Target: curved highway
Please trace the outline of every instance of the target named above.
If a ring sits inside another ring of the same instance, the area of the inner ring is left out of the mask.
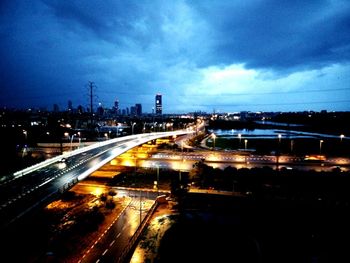
[[[24,215],[35,208],[40,207],[48,203],[60,194],[68,189],[80,180],[82,180],[93,172],[119,155],[134,147],[155,139],[171,136],[192,133],[192,131],[184,131],[167,132],[133,135],[97,143],[45,161],[44,162],[15,173],[10,177],[0,183],[0,229],[4,228]]]

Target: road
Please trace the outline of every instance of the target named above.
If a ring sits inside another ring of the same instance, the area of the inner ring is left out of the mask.
[[[146,215],[151,207],[154,203],[158,193],[133,190],[121,190],[117,188],[118,195],[127,195],[133,197],[130,203],[112,223],[108,228],[90,248],[88,248],[82,259],[78,262],[90,263],[101,262],[117,262],[121,256],[123,251],[129,244],[130,239],[132,238],[140,223]]]
[[[303,157],[283,155],[279,156],[257,155],[244,155],[233,153],[234,152],[197,150],[194,152],[178,152],[163,150],[162,151],[149,155],[147,159],[139,158],[138,161],[138,166],[147,167],[153,167],[157,166],[170,169],[188,171],[192,169],[194,162],[203,161],[208,165],[212,166],[215,168],[224,168],[228,166],[239,168],[248,168],[266,166],[291,169],[295,168],[303,170],[313,169],[327,171],[339,166],[344,171],[349,170],[350,162],[350,158],[337,158],[335,157],[322,160],[307,160]]]
[[[178,132],[155,133],[129,136],[112,140],[96,147],[92,147],[88,146],[88,150],[84,151],[80,150],[75,154],[64,155],[65,161],[61,163],[60,158],[48,162],[46,161],[45,165],[40,165],[34,169],[26,169],[22,173],[16,173],[11,177],[0,182],[0,230],[6,227],[30,211],[46,204],[53,200],[57,195],[66,190],[79,181],[82,180],[96,170],[120,154],[138,145],[154,139],[178,134],[187,133],[187,131],[176,131]]]

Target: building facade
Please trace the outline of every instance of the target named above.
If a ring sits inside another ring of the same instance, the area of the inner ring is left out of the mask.
[[[156,94],[155,99],[155,105],[156,113],[157,115],[161,115],[162,113],[162,95],[160,94]]]

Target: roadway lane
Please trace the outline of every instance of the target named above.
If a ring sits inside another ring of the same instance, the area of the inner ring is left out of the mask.
[[[144,218],[155,201],[157,195],[156,193],[142,192],[133,190],[129,190],[123,193],[128,193],[133,198],[129,204],[117,218],[113,222],[98,240],[96,240],[92,247],[89,248],[83,257],[79,262],[89,263],[102,262],[118,262],[118,261],[122,254],[124,249],[128,246],[130,240],[135,233],[140,223]],[[146,195],[149,198],[145,199]],[[141,199],[139,198],[141,193]]]
[[[98,143],[98,147],[95,148],[88,146],[88,150],[84,151],[80,149],[74,154],[64,155],[66,159],[64,163],[60,162],[58,158],[44,166],[40,166],[32,171],[26,171],[21,174],[16,173],[16,176],[0,183],[0,230],[15,221],[33,209],[45,205],[62,192],[68,189],[77,182],[81,180],[120,154],[138,145],[154,139],[169,136],[176,134],[186,133],[188,131],[181,131],[178,132],[146,134],[129,136],[122,139],[118,138],[118,141],[112,140],[112,143],[102,144]]]
[[[245,164],[268,165],[290,165],[295,167],[297,166],[306,168],[308,167],[312,168],[315,166],[319,166],[327,168],[335,166],[340,166],[346,169],[350,164],[350,158],[330,158],[323,160],[317,160],[313,161],[307,160],[303,157],[283,155],[279,156],[257,155],[243,155],[232,153],[215,151],[217,152],[209,151],[181,152],[166,151],[162,151],[151,155],[150,158],[146,158],[150,161],[154,160],[165,161],[197,161],[204,160],[207,164],[214,163],[230,163]]]
[[[52,177],[43,182],[39,185],[34,184],[30,190],[24,193],[16,194],[17,198],[8,200],[1,208],[0,213],[0,225],[6,225],[14,221],[33,209],[47,203],[57,196],[61,192],[65,191],[77,182],[79,176],[87,170],[109,157],[115,148],[123,147],[124,143],[119,146],[100,152],[96,148],[90,154],[86,155],[84,160],[81,156],[74,156],[63,164],[65,167],[61,172],[58,168],[53,174]],[[39,173],[39,178],[42,169],[34,173]],[[57,166],[57,163],[50,166]]]

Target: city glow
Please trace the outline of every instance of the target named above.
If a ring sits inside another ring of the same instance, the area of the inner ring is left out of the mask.
[[[99,196],[104,192],[102,188],[95,188],[94,191],[93,191],[90,193],[96,196]]]

